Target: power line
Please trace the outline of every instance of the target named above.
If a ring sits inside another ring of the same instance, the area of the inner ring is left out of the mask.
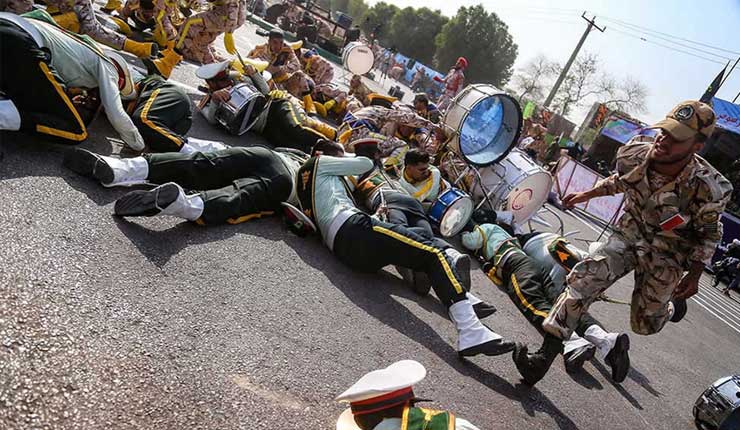
[[[613,23],[621,24],[624,26],[630,26],[648,33],[654,33],[653,38],[657,34],[715,50],[735,55],[740,55],[740,52],[731,50],[700,42],[663,32],[647,27],[635,24],[619,19],[601,15],[591,11],[587,11]],[[542,7],[533,6],[523,6],[519,7],[497,7],[495,10],[523,12],[546,14],[576,14],[581,12],[581,9]],[[670,40],[663,39],[675,44],[692,49],[698,48],[689,47]],[[712,55],[717,55],[717,54],[705,52]],[[721,57],[727,59],[732,59],[728,57]]]
[[[665,48],[674,51],[679,52],[717,64],[724,65],[725,63],[709,58],[701,56],[691,52],[682,50],[677,48],[647,39],[644,37],[635,35],[618,29],[612,28],[611,30],[633,38]]]
[[[718,47],[704,43],[695,41],[685,38],[667,33],[651,29],[651,28],[638,25],[614,18],[606,17],[601,17],[608,21],[619,23],[637,28],[643,30],[647,32],[655,33],[698,45],[708,48],[732,54],[736,55],[740,55],[740,52]]]
[[[634,29],[629,26],[614,22],[611,24],[615,25],[620,26],[625,29],[633,31],[637,31],[645,35],[663,40],[673,44],[705,54],[721,58],[727,60],[731,60],[734,58],[727,57],[723,55],[711,52],[698,48],[678,42],[676,42],[668,38],[657,35],[654,35],[644,31]]]

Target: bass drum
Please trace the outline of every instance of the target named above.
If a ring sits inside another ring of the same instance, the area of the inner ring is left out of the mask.
[[[353,74],[359,75],[363,75],[367,73],[372,69],[374,62],[374,55],[371,48],[364,44],[359,42],[351,42],[346,45],[342,54],[342,63],[346,69]]]
[[[497,162],[504,158],[515,145],[518,140],[523,120],[521,107],[515,99],[493,86],[484,84],[475,84],[465,88],[452,100],[442,120],[443,123],[452,136],[448,146],[467,162],[477,166],[487,166]]]
[[[529,220],[543,206],[547,199],[553,183],[551,175],[536,163],[522,151],[514,148],[500,163],[478,169],[481,181],[476,176],[471,187],[471,194],[478,205],[484,204],[486,194],[496,210],[504,210],[513,212],[513,222],[519,225]]]

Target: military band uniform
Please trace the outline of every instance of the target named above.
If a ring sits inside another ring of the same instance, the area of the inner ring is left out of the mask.
[[[178,31],[179,35],[176,47],[185,59],[205,64],[216,62],[220,59],[217,55],[212,44],[220,34],[233,32],[245,22],[247,13],[246,0],[215,0],[209,2],[209,9],[187,18]]]
[[[173,22],[173,18],[179,18],[179,10],[177,1],[165,0],[127,0],[120,13],[122,19],[132,18],[140,29],[147,29],[152,28],[156,31],[161,31],[166,40],[177,40],[178,30]]]
[[[437,102],[437,106],[439,110],[443,111],[447,110],[452,99],[463,89],[465,78],[463,70],[459,68],[452,68],[442,80],[445,85],[445,89]]]
[[[669,317],[669,301],[684,272],[694,262],[709,262],[722,233],[719,217],[732,191],[730,184],[708,162],[696,155],[675,179],[667,178],[649,169],[649,154],[652,144],[631,144],[621,147],[617,154],[617,173],[600,181],[595,187],[607,195],[625,192],[625,211],[609,241],[591,256],[574,267],[568,278],[568,289],[560,297],[542,328],[559,338],[567,338],[590,305],[601,293],[619,279],[634,270],[635,278],[630,321],[634,332],[645,335],[653,334],[661,330]]]
[[[399,182],[403,189],[420,202],[427,208],[434,204],[441,194],[451,187],[449,183],[441,177],[440,171],[434,166],[429,165],[429,172],[430,174],[428,178],[420,182],[416,182],[407,175],[404,168]]]
[[[283,42],[282,46],[278,52],[272,52],[268,43],[256,46],[248,55],[249,58],[254,58],[267,61],[272,68],[271,72],[275,83],[283,85],[291,78],[293,74],[301,71],[301,64],[294,51],[287,43]]]
[[[510,235],[501,227],[495,224],[484,224],[476,227],[476,231],[463,234],[463,245],[470,250],[477,251],[489,263],[484,267],[487,277],[497,286],[502,287],[519,310],[529,322],[539,328],[544,320],[550,312],[555,301],[565,288],[565,284],[556,285],[547,272],[523,251],[518,239]],[[599,324],[587,313],[584,314],[576,328],[576,332],[582,337],[589,326]]]
[[[393,264],[428,273],[438,298],[447,306],[465,298],[465,290],[459,281],[460,275],[454,273],[450,262],[443,252],[448,247],[435,239],[424,238],[402,226],[383,222],[360,211],[356,206],[344,176],[361,175],[374,168],[373,162],[366,157],[346,158],[326,156],[314,156],[298,172],[298,194],[302,209],[310,218],[314,219],[327,247],[332,250],[339,260],[358,271],[372,273],[387,265]]]
[[[406,193],[398,183],[389,178],[377,168],[359,178],[349,177],[350,182],[354,189],[353,194],[357,201],[362,202],[371,213],[377,213],[382,204],[387,208],[387,223],[403,226],[423,237],[430,239],[434,237],[432,228],[420,202]]]
[[[261,146],[235,147],[208,153],[195,152],[191,154],[171,153],[145,155],[149,168],[148,181],[155,184],[174,182],[186,189],[195,190],[203,190],[199,194],[204,203],[202,215],[195,222],[206,225],[227,223],[236,224],[271,214],[279,208],[281,202],[286,201],[297,203],[294,197],[293,188],[295,174],[302,160],[291,153],[272,150]]]
[[[138,98],[130,103],[128,108],[134,123],[152,152],[179,152],[187,140],[186,136],[192,124],[192,106],[189,98],[181,87],[164,79],[158,75],[150,75],[138,82]]]
[[[28,18],[6,13],[0,13],[0,90],[8,96],[19,112],[20,119],[19,130],[35,132],[76,142],[86,139],[87,133],[86,126],[64,90],[68,87],[87,88],[99,88],[100,99],[110,123],[128,145],[136,149],[142,149],[144,145],[142,137],[122,106],[121,95],[118,87],[119,75],[116,64],[103,54],[93,42],[85,37],[69,33],[55,25],[50,16],[40,11],[36,14],[44,20]]]

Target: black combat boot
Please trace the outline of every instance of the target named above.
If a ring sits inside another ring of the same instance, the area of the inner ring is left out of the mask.
[[[539,350],[534,353],[528,353],[527,345],[517,344],[513,354],[513,360],[525,383],[532,386],[544,377],[555,359],[563,350],[563,345],[562,340],[550,334],[546,334],[544,338],[543,343]]]

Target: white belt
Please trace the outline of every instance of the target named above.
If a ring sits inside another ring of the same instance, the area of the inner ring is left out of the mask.
[[[348,208],[337,214],[330,224],[325,235],[325,243],[330,250],[333,251],[333,246],[336,234],[346,221],[351,217],[356,214],[361,213],[360,209],[352,208]]]

